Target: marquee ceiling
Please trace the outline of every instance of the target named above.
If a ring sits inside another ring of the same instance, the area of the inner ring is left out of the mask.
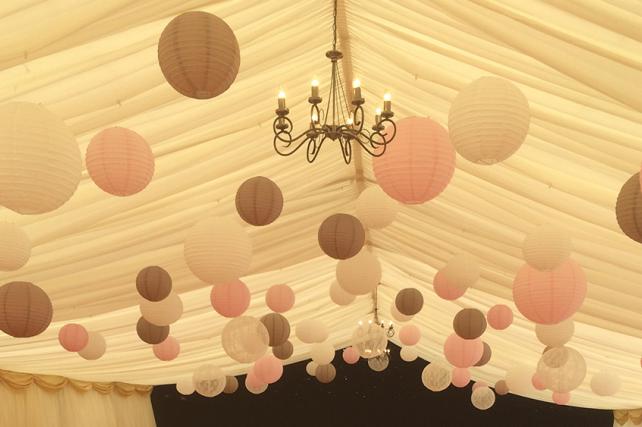
[[[335,307],[327,297],[336,262],[323,255],[316,242],[317,225],[332,212],[353,212],[358,191],[374,181],[369,157],[346,167],[337,148],[327,143],[315,164],[309,165],[302,154],[282,159],[272,149],[272,121],[278,87],[284,87],[296,129],[305,122],[310,77],[319,77],[323,94],[330,67],[324,53],[330,46],[331,0],[157,1],[14,0],[0,3],[0,97],[3,102],[21,100],[42,103],[65,120],[75,133],[83,154],[90,138],[102,128],[118,125],[132,128],[149,140],[156,157],[156,175],[147,190],[128,198],[109,197],[90,181],[86,172],[76,193],[64,207],[46,215],[24,216],[0,209],[0,217],[21,224],[35,243],[32,258],[21,271],[0,274],[3,283],[16,279],[32,281],[48,291],[55,309],[53,325],[42,335],[26,340],[0,336],[0,368],[20,371],[66,375],[80,379],[155,384],[174,382],[204,362],[214,362],[234,374],[247,370],[222,352],[219,335],[225,321],[210,308],[209,287],[191,274],[182,258],[182,243],[188,227],[207,215],[234,215],[235,190],[246,178],[264,174],[279,184],[286,200],[283,214],[274,224],[260,229],[246,226],[255,247],[251,273],[246,279],[254,297],[248,314],[265,314],[263,295],[269,284],[288,283],[296,290],[297,303],[288,316],[291,323],[315,316],[327,322],[336,347],[346,345],[358,319],[372,313],[373,299],[365,295],[346,307]],[[576,318],[576,333],[570,344],[584,355],[590,372],[581,388],[573,393],[572,405],[606,408],[642,407],[642,312],[642,249],[619,230],[613,209],[620,186],[639,169],[642,158],[642,4],[634,0],[591,1],[427,0],[347,0],[341,4],[341,32],[348,72],[361,79],[369,117],[385,90],[391,90],[397,116],[429,116],[445,125],[449,106],[457,92],[476,77],[495,74],[514,81],[529,99],[532,115],[529,135],[521,149],[504,163],[481,167],[459,157],[452,184],[436,199],[421,206],[405,206],[391,227],[369,233],[368,243],[384,265],[377,306],[385,317],[398,289],[419,286],[428,303],[417,319],[424,332],[419,355],[427,360],[440,360],[443,342],[452,329],[452,317],[462,307],[487,308],[501,302],[512,306],[511,281],[522,262],[520,246],[525,234],[545,221],[567,228],[574,239],[573,258],[583,266],[589,281],[588,297]],[[241,71],[229,91],[211,101],[183,98],[165,82],[157,62],[156,47],[161,30],[176,14],[196,8],[223,17],[234,30],[241,46]],[[184,303],[186,313],[171,329],[182,345],[182,354],[173,362],[160,362],[134,332],[139,313],[134,279],[139,269],[154,264],[167,268]],[[531,325],[515,311],[517,320],[507,331],[487,331],[484,337],[494,351],[488,366],[472,369],[473,378],[494,384],[514,362],[536,363],[542,350]],[[461,299],[453,303],[437,299],[431,285],[435,273],[456,252],[474,253],[482,267],[482,279]],[[89,362],[61,349],[56,338],[58,329],[70,320],[104,333],[109,350],[101,360]],[[616,396],[605,398],[592,394],[588,385],[592,373],[607,366],[619,373],[624,386]],[[295,341],[294,362],[308,357],[308,346]],[[534,392],[528,396],[550,401],[550,393]]]

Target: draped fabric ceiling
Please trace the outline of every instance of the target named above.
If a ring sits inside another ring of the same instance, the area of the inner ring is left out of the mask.
[[[267,313],[263,295],[270,284],[287,283],[296,291],[296,306],[287,315],[292,325],[311,316],[326,321],[336,348],[346,345],[358,320],[372,315],[374,299],[364,295],[345,308],[331,304],[328,294],[336,263],[321,253],[316,242],[317,227],[327,215],[338,212],[353,213],[359,189],[374,183],[370,159],[365,156],[346,166],[337,147],[327,143],[317,161],[309,166],[301,152],[289,158],[279,157],[272,148],[272,123],[278,87],[285,88],[295,129],[305,127],[310,78],[317,77],[325,94],[331,66],[323,53],[330,48],[332,2],[315,0],[162,0],[52,0],[45,2],[25,0],[0,3],[0,96],[3,102],[19,100],[42,103],[65,120],[75,133],[83,153],[91,137],[103,128],[117,125],[132,128],[149,140],[156,158],[156,177],[145,191],[126,199],[109,196],[92,183],[85,172],[77,192],[64,207],[45,215],[21,216],[3,208],[0,217],[21,224],[34,242],[33,258],[20,271],[0,274],[1,281],[29,280],[47,290],[54,304],[54,322],[46,332],[29,340],[0,336],[0,367],[16,371],[62,375],[85,380],[154,384],[171,383],[209,361],[236,375],[249,367],[227,358],[219,342],[225,320],[209,306],[210,287],[191,274],[182,257],[184,235],[192,224],[208,215],[235,215],[234,198],[237,187],[250,176],[265,175],[281,186],[285,200],[283,216],[265,228],[245,226],[255,246],[251,274],[244,279],[252,291],[251,316]],[[446,126],[449,104],[463,86],[482,75],[497,75],[515,82],[529,99],[532,115],[530,132],[522,148],[506,162],[492,166],[477,166],[460,157],[451,184],[439,197],[421,206],[404,206],[393,226],[369,233],[368,244],[382,262],[383,274],[377,306],[385,319],[397,290],[414,285],[422,291],[427,303],[416,319],[424,334],[418,352],[427,361],[442,359],[442,344],[452,330],[452,317],[462,307],[488,308],[497,303],[512,305],[511,280],[523,262],[520,247],[525,234],[544,221],[567,228],[574,239],[573,258],[583,266],[589,281],[588,296],[576,319],[576,333],[570,344],[585,356],[589,372],[583,385],[572,394],[571,405],[605,408],[642,407],[642,315],[642,259],[640,246],[619,231],[613,208],[620,186],[639,168],[642,157],[642,4],[635,0],[588,1],[432,0],[341,0],[340,31],[347,73],[361,79],[369,118],[386,90],[391,90],[396,117],[429,116]],[[155,56],[159,34],[170,19],[187,10],[204,10],[224,18],[234,30],[241,46],[241,71],[229,91],[211,101],[183,98],[165,82]],[[161,265],[171,273],[186,311],[170,331],[182,345],[181,355],[173,362],[160,362],[134,332],[139,313],[134,278],[147,265]],[[471,370],[474,379],[494,383],[516,362],[535,365],[542,351],[532,327],[515,309],[516,322],[506,331],[488,330],[484,337],[494,351],[489,365]],[[483,277],[457,302],[439,300],[432,289],[433,274],[458,252],[471,252],[480,262]],[[62,349],[56,341],[59,328],[71,320],[105,334],[108,350],[99,361],[87,361]],[[597,397],[589,388],[591,374],[606,366],[620,374],[622,391],[611,397]],[[295,339],[294,361],[309,358],[309,347]],[[532,392],[529,397],[550,401],[550,392]]]

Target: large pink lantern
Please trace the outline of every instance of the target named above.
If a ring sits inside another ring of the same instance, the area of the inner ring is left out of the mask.
[[[579,264],[569,259],[550,271],[540,271],[528,265],[524,265],[518,272],[513,283],[513,295],[516,306],[525,317],[538,324],[556,324],[572,316],[579,309],[583,302],[587,291],[587,285],[585,276]]]
[[[170,361],[175,359],[180,353],[180,344],[177,339],[169,335],[165,340],[160,343],[153,345],[153,351],[155,355],[159,360],[164,361]]]
[[[254,371],[254,367],[252,367],[248,372],[245,381],[246,388],[248,388],[248,390],[253,389],[255,390],[260,389],[267,384],[259,379]]]
[[[82,325],[76,324],[67,324],[60,329],[58,336],[59,342],[64,349],[71,352],[78,352],[85,348],[88,343],[89,337],[87,330]]]
[[[411,324],[407,324],[402,327],[399,332],[399,339],[401,343],[405,346],[411,346],[416,345],[419,341],[421,337],[421,332],[419,328],[415,325]]]
[[[247,286],[239,280],[218,284],[213,286],[211,291],[210,298],[212,306],[218,313],[225,317],[231,318],[241,316],[246,310],[250,303],[250,292]]]
[[[442,271],[438,271],[435,275],[433,282],[433,286],[436,293],[439,297],[445,300],[455,300],[460,297],[463,296],[467,289],[459,287],[454,285],[446,279],[445,275]]]
[[[344,361],[349,364],[353,364],[357,363],[360,357],[359,352],[353,347],[348,347],[343,350],[342,355]]]
[[[288,311],[293,307],[295,300],[295,295],[292,289],[288,286],[284,284],[270,286],[265,297],[267,306],[273,311],[277,313],[282,313]]]
[[[272,355],[265,355],[256,361],[254,365],[253,371],[259,381],[265,384],[271,384],[279,380],[283,373],[283,362],[279,359]]]
[[[513,320],[513,314],[511,309],[507,305],[499,304],[494,306],[488,311],[487,316],[487,320],[490,326],[494,329],[499,330],[503,330],[507,328],[512,324]]]
[[[403,203],[410,204],[420,204],[432,199],[441,193],[446,187],[453,176],[455,165],[455,151],[449,140],[447,130],[436,122],[428,118],[411,117],[398,120],[395,141],[386,147],[386,153],[382,156],[373,159],[374,174],[379,185],[389,196]]]
[[[468,385],[470,381],[471,377],[469,370],[466,368],[453,368],[452,373],[452,383],[455,387],[462,388]]]
[[[460,368],[467,368],[472,366],[479,361],[483,354],[484,347],[482,342],[479,338],[471,340],[464,339],[455,334],[451,334],[447,339],[444,345],[444,354],[449,363],[454,366]]]

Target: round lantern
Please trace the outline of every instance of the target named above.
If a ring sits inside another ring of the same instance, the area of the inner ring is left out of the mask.
[[[590,384],[591,389],[596,395],[601,396],[611,396],[616,394],[620,390],[621,386],[621,381],[617,373],[606,370],[601,370],[593,375]]]
[[[321,343],[316,343],[311,346],[311,356],[313,361],[319,366],[324,365],[331,363],[334,358],[335,354],[335,350],[331,343],[327,342]]]
[[[238,390],[239,384],[237,378],[234,376],[226,376],[226,381],[225,386],[223,390],[223,393],[228,394],[232,394]]]
[[[312,361],[311,361],[306,364],[306,371],[309,375],[314,376],[315,376],[318,365],[316,362]]]
[[[107,193],[118,196],[130,196],[143,190],[149,184],[153,177],[155,165],[154,156],[149,145],[142,136],[132,130],[120,127],[113,127],[103,130],[94,136],[87,147],[86,160],[87,170],[91,178],[97,186]]]
[[[336,304],[340,306],[344,306],[350,304],[355,300],[356,296],[351,294],[347,292],[340,286],[336,280],[332,282],[329,291],[330,297],[332,301]]]
[[[494,306],[488,311],[487,316],[487,320],[489,325],[493,328],[497,330],[503,330],[507,328],[512,324],[513,320],[513,314],[511,309],[507,305],[499,304]]]
[[[559,266],[563,262],[569,258],[571,251],[571,239],[565,229],[548,224],[545,224],[538,227],[532,232],[526,236],[523,245],[523,253],[525,261],[530,265],[535,268],[542,271],[551,270]]]
[[[269,341],[269,335],[267,330],[263,324],[258,320],[249,316],[243,316],[232,319],[228,322],[223,329],[222,334],[222,345],[227,355],[237,362],[244,363],[254,362],[266,353]]]
[[[216,284],[212,288],[210,295],[210,302],[215,311],[221,315],[230,318],[237,317],[243,314],[249,306],[250,302],[250,292],[247,286],[241,280],[235,280],[230,282]]]
[[[172,290],[172,280],[170,275],[163,268],[156,266],[150,266],[141,270],[138,274],[136,280],[136,285],[138,293],[147,300],[154,302],[160,301],[166,298]]]
[[[385,155],[373,158],[373,167],[376,181],[389,196],[398,201],[407,204],[421,204],[438,196],[446,187],[454,174],[455,164],[455,152],[450,142],[447,131],[438,123],[428,118],[410,117],[396,121],[396,133],[394,144],[387,145]]]
[[[532,385],[533,367],[521,364],[516,364],[507,369],[505,380],[507,387],[510,389],[511,393],[518,394],[526,396],[535,392],[535,390]]]
[[[98,332],[89,331],[88,334],[88,342],[86,346],[81,350],[78,353],[81,357],[87,360],[97,360],[105,354],[106,350],[106,342],[103,336]]]
[[[416,350],[412,347],[405,347],[405,346],[401,348],[400,352],[400,356],[402,360],[408,362],[412,362],[417,359],[418,356]]]
[[[371,370],[375,371],[376,372],[381,372],[385,370],[388,366],[389,364],[389,357],[385,355],[384,356],[380,356],[368,359],[367,363]]]
[[[421,332],[419,328],[415,325],[411,324],[408,324],[401,327],[399,331],[399,341],[405,346],[412,346],[417,344],[421,338]]]
[[[452,383],[455,387],[462,388],[468,385],[471,378],[469,370],[466,368],[453,368],[452,373]]]
[[[413,316],[407,316],[400,313],[397,308],[394,302],[391,305],[390,312],[393,319],[400,323],[407,322],[411,320],[412,320]]]
[[[539,271],[528,265],[524,265],[518,272],[513,283],[513,295],[515,303],[520,312],[528,319],[536,323],[545,324],[553,324],[558,323],[572,316],[581,306],[586,295],[587,287],[586,278],[579,264],[569,259],[551,271]]]
[[[212,364],[206,364],[198,367],[193,374],[193,383],[196,391],[201,395],[207,397],[214,397],[220,394],[224,390],[226,383],[226,376],[220,368]]]
[[[328,331],[324,322],[316,317],[311,319],[307,319],[300,322],[296,325],[296,335],[298,339],[304,343],[310,344],[315,343],[320,343],[326,340],[328,336]]]
[[[335,379],[336,375],[336,369],[332,364],[328,363],[329,364],[320,365],[316,368],[315,375],[318,381],[325,384],[329,383]]]
[[[268,307],[273,311],[277,313],[282,313],[291,309],[295,302],[295,295],[293,291],[289,286],[283,284],[271,286],[266,293],[265,299]]]
[[[368,359],[383,355],[387,347],[388,341],[384,328],[371,321],[366,322],[360,321],[352,336],[352,347],[356,349],[361,357]]]
[[[480,387],[474,390],[471,395],[471,401],[474,407],[480,410],[486,410],[490,408],[494,405],[495,401],[495,393],[489,387],[485,386],[486,387]]]
[[[447,339],[444,345],[444,354],[449,363],[456,367],[463,368],[467,368],[472,366],[480,360],[483,354],[484,347],[482,341],[479,339],[468,340],[462,338],[455,334],[451,334]]]
[[[509,389],[507,384],[505,380],[500,380],[496,382],[495,387],[495,392],[496,394],[501,396],[505,395],[509,393]]]
[[[158,59],[161,70],[167,81],[175,90],[185,96],[198,99],[208,99],[220,95],[228,89],[235,79],[239,69],[240,61],[240,52],[237,40],[231,28],[221,19],[214,15],[200,11],[191,11],[179,15],[171,20],[161,34],[158,45]]]
[[[40,287],[28,282],[10,282],[0,287],[0,329],[7,334],[14,337],[19,338],[33,337],[45,331],[51,321],[53,313],[53,308],[48,295]]]
[[[380,262],[374,254],[364,248],[355,256],[349,259],[338,261],[336,268],[336,277],[339,284],[344,290],[354,295],[363,295],[374,291],[379,284],[382,274]]]
[[[158,344],[164,341],[168,337],[170,330],[169,326],[158,326],[147,321],[144,317],[140,317],[137,323],[136,327],[136,331],[140,339],[144,342],[150,344]]]
[[[537,390],[541,391],[546,389],[546,386],[543,379],[539,374],[535,373],[532,377],[531,382],[534,388]]]
[[[482,381],[476,381],[478,382],[474,382],[471,388],[472,388],[472,392],[473,391],[480,387],[488,387],[488,384]]]
[[[553,402],[559,405],[565,405],[569,402],[571,397],[570,393],[565,393],[553,392],[552,397]]]
[[[359,358],[360,358],[359,353],[354,347],[348,347],[343,350],[342,355],[344,361],[348,364],[354,364],[358,362]]]
[[[473,365],[476,366],[483,366],[487,364],[490,360],[492,356],[492,350],[490,346],[485,342],[483,342],[483,352],[481,358]]]
[[[192,273],[204,282],[216,284],[221,283],[228,283],[238,279],[249,271],[252,255],[252,245],[249,237],[239,223],[228,218],[210,217],[196,223],[188,232],[184,246],[184,256],[187,264]]]
[[[19,269],[25,265],[31,256],[31,242],[28,236],[18,225],[7,222],[0,222],[0,271],[14,271]]]
[[[82,164],[80,151],[73,132],[58,118],[41,105],[23,102],[11,102],[0,106],[0,158],[2,162],[0,169],[0,205],[22,214],[40,214],[52,211],[63,205],[75,192],[81,177]]]
[[[356,206],[356,213],[361,222],[368,228],[373,229],[379,229],[388,226],[396,217],[398,210],[398,203],[392,199],[378,186],[373,186],[363,190],[357,199]]]
[[[77,352],[83,349],[87,345],[89,338],[88,332],[82,325],[76,324],[67,324],[61,328],[58,335],[59,342],[64,349],[70,352]]]
[[[239,215],[244,221],[252,225],[259,226],[267,225],[275,221],[281,213],[283,206],[283,197],[280,189],[274,182],[267,178],[260,176],[246,180],[238,189],[236,195],[236,208]]]
[[[423,301],[423,296],[420,291],[414,288],[405,288],[398,292],[395,299],[395,305],[398,311],[402,314],[408,316],[413,316],[419,312],[422,309],[424,300]]]
[[[180,344],[177,339],[169,335],[163,342],[153,345],[153,353],[159,360],[164,361],[170,361],[175,359],[180,353]]]
[[[259,384],[254,381],[247,379],[252,377],[246,377],[245,383],[246,387],[247,390],[251,393],[256,395],[261,394],[267,390],[268,386],[267,384]]]
[[[450,385],[452,378],[451,370],[442,364],[437,362],[433,362],[426,366],[422,372],[422,382],[426,388],[434,392],[439,392],[445,390]]]
[[[460,288],[454,285],[446,279],[446,277],[443,271],[438,271],[435,275],[433,282],[433,286],[436,294],[442,299],[451,301],[456,299],[464,295],[466,291],[466,288]]]
[[[542,356],[537,367],[537,373],[542,379],[547,389],[560,393],[567,393],[578,387],[582,382],[586,375],[586,363],[580,353],[573,349],[568,347],[555,347],[545,352]]]
[[[270,313],[263,316],[260,320],[267,329],[269,336],[269,346],[273,347],[278,346],[286,342],[290,335],[290,326],[288,320],[280,314],[276,313]]]
[[[176,384],[176,390],[182,395],[189,395],[193,394],[195,390],[193,382],[193,378],[190,376],[191,377],[181,378]]]
[[[480,337],[486,329],[486,320],[484,314],[478,309],[467,308],[459,311],[453,321],[453,327],[455,332],[459,337],[470,340]]]
[[[478,263],[471,255],[461,253],[454,256],[441,271],[444,275],[444,279],[453,286],[460,289],[460,291],[464,291],[470,287],[479,279],[480,273],[480,268]]]
[[[294,350],[293,345],[290,341],[285,341],[282,345],[276,346],[272,348],[272,352],[274,356],[282,360],[288,360],[292,355]]]
[[[489,165],[505,160],[518,150],[527,135],[530,121],[530,111],[527,99],[513,83],[498,77],[485,76],[474,81],[462,89],[452,103],[448,117],[448,128],[451,141],[458,153],[469,161],[480,164]]]
[[[354,216],[340,213],[332,215],[324,220],[318,231],[318,239],[319,245],[325,254],[333,258],[343,260],[353,257],[359,253],[365,242],[365,231],[360,221]]]
[[[616,215],[617,221],[622,231],[630,238],[642,244],[642,195],[640,183],[640,173],[637,173],[629,178],[622,187],[618,195],[616,205]]]
[[[574,334],[574,321],[570,318],[556,324],[548,325],[536,324],[535,329],[536,335],[539,341],[543,344],[550,347],[560,347],[566,344],[571,339]]]
[[[143,317],[152,324],[159,326],[164,326],[169,325],[177,321],[181,316],[183,312],[183,304],[179,296],[174,292],[170,292],[169,296],[158,302],[152,302],[142,298],[140,300],[140,311]]]
[[[281,360],[270,354],[263,356],[256,361],[254,365],[253,370],[257,378],[262,382],[266,384],[272,384],[279,380],[283,373],[283,364]]]

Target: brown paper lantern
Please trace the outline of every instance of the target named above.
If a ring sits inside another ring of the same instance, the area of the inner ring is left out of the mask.
[[[180,93],[191,98],[202,99],[212,98],[226,91],[234,81],[238,72],[240,63],[240,54],[238,42],[231,28],[221,19],[211,14],[200,11],[193,11],[184,13],[172,19],[162,32],[158,45],[158,58],[160,67],[166,79],[171,86]]]
[[[172,289],[172,280],[170,275],[163,268],[156,266],[150,266],[141,270],[138,274],[136,280],[136,285],[138,293],[147,300],[154,302],[160,301],[166,298],[170,293]]]
[[[232,394],[238,390],[239,384],[237,378],[234,376],[226,376],[226,383],[224,389],[223,388],[223,393],[228,394]]]
[[[43,332],[49,325],[52,319],[53,309],[49,296],[40,287],[28,282],[10,282],[0,287],[0,329],[9,335],[20,338],[27,337],[33,337]]]
[[[621,229],[627,236],[636,241],[642,243],[642,193],[640,187],[640,173],[637,173],[628,179],[619,192],[616,204],[616,215],[618,223]]]
[[[509,389],[507,384],[505,380],[500,380],[496,382],[495,387],[495,392],[496,394],[501,396],[505,395],[509,393]]]
[[[143,342],[150,344],[158,344],[164,341],[168,337],[170,330],[169,326],[158,326],[151,323],[144,318],[140,317],[137,323],[136,330],[139,337]]]
[[[455,333],[462,338],[471,340],[480,337],[486,329],[487,325],[486,319],[484,315],[479,309],[467,308],[459,311],[453,321],[453,326]]]
[[[419,312],[422,308],[424,303],[423,296],[420,291],[414,288],[406,288],[399,291],[395,299],[395,305],[397,309],[402,315],[409,316],[413,316]]]
[[[315,375],[318,381],[325,384],[329,383],[335,379],[336,375],[336,371],[335,367],[331,364],[327,364],[325,365],[321,365],[316,368]]]
[[[282,211],[283,205],[283,198],[281,190],[276,183],[265,177],[259,176],[246,180],[237,190],[235,203],[238,214],[244,221],[252,225],[258,226],[262,226],[270,224],[278,218]]]
[[[274,356],[281,360],[285,360],[289,359],[292,355],[294,350],[293,345],[290,341],[285,341],[284,343],[278,346],[273,347],[272,350]]]
[[[324,253],[333,258],[342,260],[350,258],[358,254],[365,242],[365,231],[361,223],[356,217],[346,214],[334,214],[323,221],[318,231],[318,241],[320,246]]]
[[[269,346],[274,347],[278,346],[286,342],[290,335],[290,325],[287,319],[282,315],[278,313],[270,313],[265,315],[260,319],[267,330],[269,335]]]
[[[474,366],[483,366],[487,364],[490,360],[492,356],[492,351],[490,346],[485,342],[483,342],[483,353],[480,359]]]

